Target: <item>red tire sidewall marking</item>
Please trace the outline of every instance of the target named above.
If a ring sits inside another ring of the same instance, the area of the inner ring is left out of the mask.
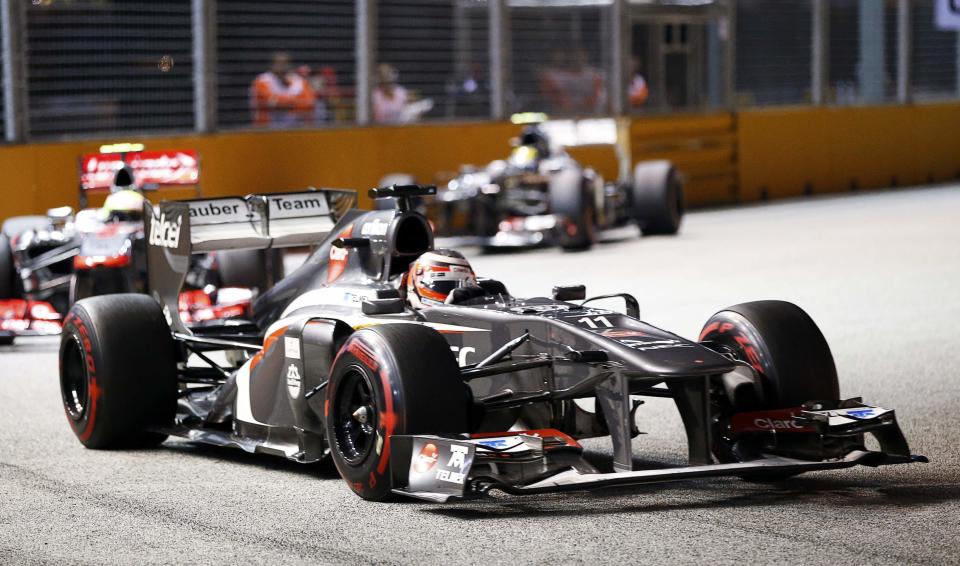
[[[335,368],[343,353],[349,353],[358,363],[367,369],[371,378],[379,378],[381,382],[381,391],[384,406],[378,415],[378,433],[383,440],[383,444],[376,467],[370,471],[365,483],[356,479],[355,474],[344,473],[351,470],[341,469],[339,462],[335,461],[342,477],[355,493],[361,494],[368,487],[373,490],[383,479],[388,469],[390,450],[390,438],[395,432],[398,420],[394,407],[393,389],[388,371],[389,364],[378,361],[386,358],[378,353],[379,348],[355,333],[345,343],[333,362]],[[325,419],[331,418],[330,398],[336,398],[339,383],[335,382],[328,392],[327,400],[325,404]],[[335,438],[329,440],[335,443]]]
[[[719,335],[725,335],[729,332],[729,337],[733,342],[730,346],[734,346],[741,351],[746,359],[744,361],[751,365],[752,368],[762,375],[767,374],[763,366],[763,360],[756,346],[748,335],[737,325],[728,321],[714,321],[706,326],[699,337],[699,341],[708,341]]]
[[[82,349],[82,355],[87,377],[87,397],[84,415],[79,421],[74,420],[65,406],[64,408],[66,415],[71,426],[78,437],[82,442],[86,442],[92,436],[96,420],[97,409],[102,391],[98,385],[96,377],[97,373],[91,338],[86,324],[82,318],[71,313],[67,318],[66,325],[75,329]]]

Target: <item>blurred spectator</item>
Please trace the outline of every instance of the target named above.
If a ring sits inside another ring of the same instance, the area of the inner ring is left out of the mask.
[[[297,68],[296,72],[289,75],[287,79],[291,107],[290,112],[292,123],[309,124],[314,122],[316,117],[317,93],[312,84],[310,66],[302,65]]]
[[[378,66],[377,77],[378,84],[373,93],[372,97],[374,120],[380,123],[399,123],[404,121],[404,111],[409,99],[408,91],[397,83],[398,73],[392,65],[384,63]]]
[[[338,85],[336,74],[333,68],[329,66],[323,66],[310,77],[310,84],[315,94],[316,105],[314,111],[314,120],[318,123],[322,123],[335,120],[337,110],[343,103],[342,99],[344,95]]]
[[[455,78],[448,83],[447,88],[448,101],[447,116],[451,118],[458,116],[482,116],[488,113],[490,90],[490,83],[484,75],[483,65],[474,62],[464,75]]]
[[[646,80],[642,73],[642,64],[640,58],[635,56],[632,60],[631,80],[628,89],[629,100],[631,107],[636,108],[644,105],[647,101],[649,97],[649,89]]]
[[[287,115],[293,99],[288,89],[287,77],[291,69],[290,57],[287,53],[279,52],[274,54],[271,65],[269,70],[257,76],[250,87],[250,100],[254,124],[263,126],[280,125],[287,121]]]
[[[310,67],[300,66],[294,72],[289,55],[283,52],[274,53],[270,69],[256,77],[250,87],[250,99],[254,125],[273,127],[282,127],[314,122],[317,94],[310,81]]]
[[[554,55],[554,67],[543,71],[540,78],[541,93],[546,98],[551,110],[566,114],[590,114],[604,112],[606,104],[605,78],[602,71],[589,65],[586,52],[582,49],[577,49],[569,53],[569,62],[563,65],[563,52],[557,51]]]
[[[418,120],[421,116],[433,108],[433,100],[429,98],[418,100],[406,89],[397,83],[398,73],[392,65],[384,63],[378,66],[377,78],[378,84],[372,95],[374,121],[380,123],[405,123]]]

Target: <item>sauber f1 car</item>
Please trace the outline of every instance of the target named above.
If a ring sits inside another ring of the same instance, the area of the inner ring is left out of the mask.
[[[639,320],[638,301],[626,293],[608,297],[624,301],[626,314],[592,306],[582,286],[555,287],[552,298],[517,299],[500,281],[477,278],[462,254],[433,248],[433,234],[425,217],[411,208],[410,200],[436,190],[414,185],[372,189],[372,197],[397,199],[394,210],[348,210],[353,194],[331,191],[213,200],[224,213],[215,218],[195,218],[188,202],[167,202],[148,214],[150,278],[151,295],[119,295],[79,300],[66,319],[60,347],[60,382],[67,421],[85,447],[104,448],[158,444],[170,435],[310,463],[330,457],[351,490],[365,499],[382,500],[401,495],[434,501],[481,496],[493,490],[515,495],[730,475],[773,479],[810,471],[924,461],[911,453],[892,410],[841,397],[831,352],[816,324],[798,307],[778,300],[747,303],[724,309],[708,320],[698,340],[688,340]],[[306,263],[256,300],[252,319],[191,328],[179,318],[176,303],[192,254],[227,248],[255,249],[317,243]],[[638,434],[634,416],[646,396],[674,399],[687,433],[689,466],[636,470],[631,439]],[[610,437],[613,457],[610,467],[582,457],[581,438]],[[867,449],[864,436],[876,437],[879,449]]]
[[[567,250],[588,249],[598,238],[599,232],[636,223],[644,235],[678,233],[684,211],[684,198],[680,177],[670,162],[663,160],[641,161],[617,182],[607,182],[592,168],[583,166],[556,144],[551,143],[546,131],[537,124],[525,127],[507,160],[495,160],[481,170],[466,168],[439,190],[435,199],[428,204],[429,216],[435,223],[438,236],[454,245],[479,245],[489,249],[558,245]]]

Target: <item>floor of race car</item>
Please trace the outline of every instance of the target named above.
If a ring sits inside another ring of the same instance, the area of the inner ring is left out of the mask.
[[[812,474],[774,485],[749,484],[735,479],[700,480],[674,485],[437,505],[414,502],[371,505],[351,494],[331,466],[305,467],[269,457],[172,441],[153,451],[85,451],[67,427],[59,401],[55,339],[24,339],[0,357],[0,563],[26,561],[146,563],[404,563],[408,564],[599,563],[960,563],[960,401],[957,322],[960,318],[960,185],[798,201],[689,214],[681,236],[610,242],[587,254],[565,254],[554,249],[474,258],[477,272],[500,279],[517,295],[548,294],[553,283],[585,283],[590,295],[628,290],[639,298],[645,320],[695,338],[702,324],[716,309],[750,299],[781,298],[801,304],[819,323],[831,345],[841,376],[842,393],[894,408],[914,452],[929,456],[932,463]],[[684,447],[680,422],[668,401],[654,399],[639,411],[638,426],[647,433],[634,440],[639,466],[681,464]],[[609,462],[601,442],[587,441],[593,460]]]

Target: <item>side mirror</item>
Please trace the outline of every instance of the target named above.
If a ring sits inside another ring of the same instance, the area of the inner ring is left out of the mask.
[[[583,301],[582,305],[592,301],[606,299],[617,298],[621,298],[624,300],[626,307],[626,314],[631,317],[639,320],[640,316],[640,310],[639,303],[635,297],[628,293],[615,293],[617,294],[601,295]]]
[[[585,285],[572,285],[570,286],[554,286],[552,295],[554,299],[562,301],[583,300],[586,298],[586,292]]]

